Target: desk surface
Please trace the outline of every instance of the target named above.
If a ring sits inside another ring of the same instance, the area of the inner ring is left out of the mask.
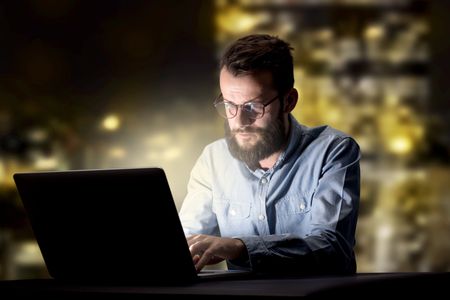
[[[419,294],[434,295],[450,295],[450,273],[368,273],[351,276],[334,276],[263,278],[236,280],[219,280],[200,282],[185,286],[101,286],[72,284],[64,283],[49,279],[0,281],[0,296],[18,297],[29,296],[54,296],[74,299],[89,296],[108,298],[140,298],[152,295],[176,297],[190,295],[201,298],[214,296],[215,298],[242,297],[289,298],[298,298],[308,296],[320,296],[379,295],[386,296],[386,291],[391,295],[397,293],[404,295],[415,295]]]

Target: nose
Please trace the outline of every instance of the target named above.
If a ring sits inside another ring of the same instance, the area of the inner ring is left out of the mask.
[[[249,118],[249,114],[244,111],[242,106],[239,106],[237,110],[237,111],[236,115],[234,119],[237,124],[239,125],[239,127],[252,124],[255,120],[256,119]]]

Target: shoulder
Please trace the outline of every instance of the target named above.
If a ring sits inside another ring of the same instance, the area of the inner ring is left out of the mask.
[[[224,151],[228,151],[227,143],[226,142],[225,138],[221,138],[205,146],[203,152],[211,152]]]
[[[344,138],[348,138],[351,137],[347,134],[328,125],[319,126],[315,127],[309,127],[304,125],[298,124],[302,133],[302,135],[309,136],[315,139],[318,138],[340,139]]]
[[[218,176],[222,176],[228,171],[236,164],[236,161],[229,152],[227,144],[225,139],[219,139],[205,146],[194,167],[194,169],[199,170],[204,170],[201,172],[206,172],[211,175]]]
[[[210,162],[219,160],[223,161],[227,161],[232,156],[229,152],[227,144],[225,139],[223,138],[215,141],[205,146],[200,157],[200,159],[205,160]]]
[[[301,132],[301,148],[303,153],[308,156],[323,159],[326,161],[332,158],[340,158],[347,157],[351,160],[358,160],[360,157],[360,149],[358,143],[349,135],[328,125],[315,127],[306,127],[308,126],[298,124],[299,128],[299,132]]]
[[[335,145],[342,143],[349,144],[353,144],[357,146],[357,142],[349,135],[343,132],[328,125],[321,126],[315,127],[308,127],[303,125],[299,125],[304,139],[308,140],[312,143]]]
[[[229,153],[228,147],[225,139],[223,138],[215,141],[205,146],[202,153],[202,156],[211,157],[209,158],[216,157],[220,157],[227,156]]]

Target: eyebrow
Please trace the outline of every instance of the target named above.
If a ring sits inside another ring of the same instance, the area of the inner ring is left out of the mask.
[[[255,100],[260,99],[262,95],[258,95],[260,96],[257,96],[252,99],[250,99],[242,103],[243,104],[245,104],[255,102]],[[224,98],[223,94],[221,93],[223,101],[229,102],[236,105],[236,103],[234,103],[234,102]],[[257,103],[262,103],[262,101],[257,101]]]

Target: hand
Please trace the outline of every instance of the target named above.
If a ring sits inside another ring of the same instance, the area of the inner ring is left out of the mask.
[[[207,235],[194,235],[187,238],[188,245],[196,268],[198,273],[204,266],[218,263],[226,259],[236,259],[243,255],[246,250],[244,243],[239,239],[219,237]]]

